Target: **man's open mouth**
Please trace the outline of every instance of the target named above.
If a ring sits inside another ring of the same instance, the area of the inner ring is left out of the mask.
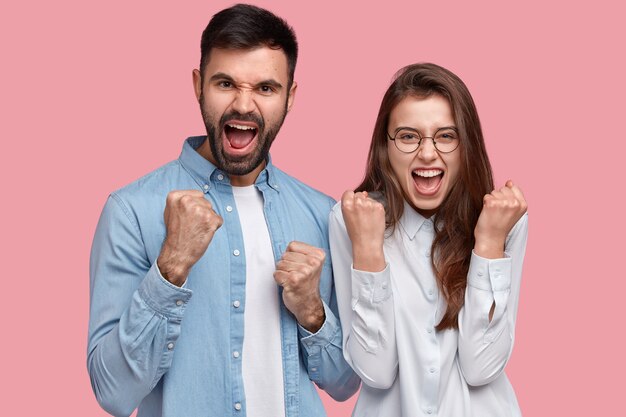
[[[225,135],[231,147],[235,149],[242,149],[249,145],[253,140],[256,137],[258,129],[253,126],[239,124],[233,123],[229,123],[225,125],[224,130]]]

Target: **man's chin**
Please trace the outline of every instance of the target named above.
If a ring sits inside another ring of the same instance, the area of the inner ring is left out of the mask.
[[[221,166],[220,169],[230,175],[234,175],[239,176],[246,175],[253,171],[262,164],[265,158],[251,155],[240,156],[222,155],[221,161],[219,161]]]

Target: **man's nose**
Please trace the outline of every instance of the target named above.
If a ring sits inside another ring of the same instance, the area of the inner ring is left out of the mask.
[[[250,113],[255,109],[256,105],[254,101],[253,95],[253,91],[245,89],[240,89],[237,93],[232,104],[232,108],[236,111],[241,114],[245,114]]]

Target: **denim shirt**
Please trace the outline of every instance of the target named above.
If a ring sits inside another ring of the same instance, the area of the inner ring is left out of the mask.
[[[90,264],[90,310],[87,364],[93,390],[101,406],[112,415],[126,416],[139,406],[138,416],[246,416],[246,404],[243,386],[241,357],[232,353],[243,349],[246,271],[244,244],[236,206],[228,176],[196,152],[206,137],[192,137],[185,142],[179,159],[171,162],[110,195],[101,214],[93,242]],[[269,161],[254,183],[264,198],[264,212],[271,239],[275,262],[280,259],[289,242],[296,240],[324,249],[327,255],[320,281],[320,293],[324,304],[326,319],[320,330],[313,334],[302,328],[281,301],[280,320],[286,417],[325,416],[323,406],[312,381],[338,401],[350,397],[358,388],[360,381],[345,361],[342,352],[342,335],[338,317],[328,244],[328,214],[335,201],[279,170]],[[166,232],[163,218],[166,196],[171,190],[200,189],[225,222],[215,234],[204,256],[194,265],[183,287],[174,286],[162,277],[156,264]]]

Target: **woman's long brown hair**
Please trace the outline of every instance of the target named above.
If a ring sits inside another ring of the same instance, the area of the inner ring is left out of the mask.
[[[460,144],[456,152],[461,152],[461,167],[457,179],[434,216],[435,236],[431,250],[432,256],[431,260],[439,288],[447,303],[447,309],[436,329],[458,328],[458,315],[463,305],[471,253],[475,243],[474,229],[483,206],[483,196],[493,190],[493,179],[491,166],[486,151],[479,119],[474,102],[467,88],[460,78],[445,68],[429,63],[410,65],[399,70],[383,98],[374,129],[363,182],[357,187],[356,191],[380,191],[386,200],[386,215],[387,227],[394,230],[404,211],[404,199],[409,202],[393,172],[389,161],[387,132],[390,113],[400,101],[407,97],[425,98],[435,94],[447,99],[451,107],[456,126],[459,132]]]

